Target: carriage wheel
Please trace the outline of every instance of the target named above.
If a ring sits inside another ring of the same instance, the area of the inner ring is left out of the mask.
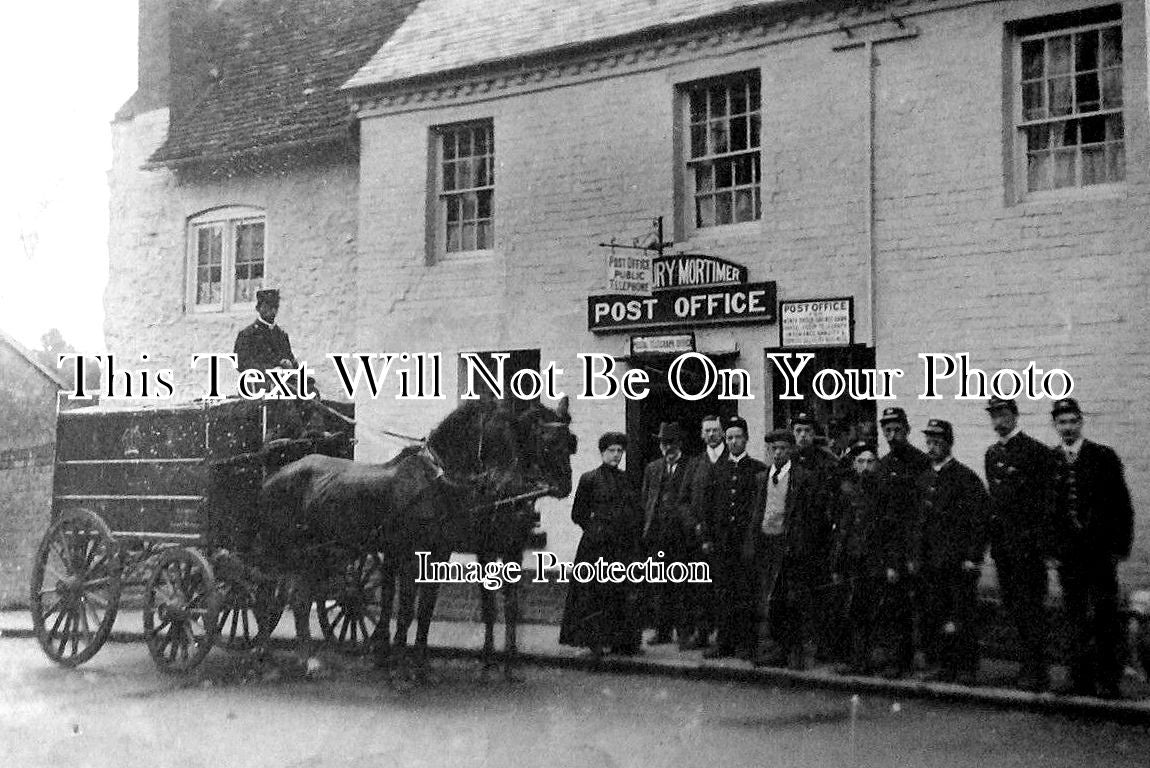
[[[180,548],[166,550],[159,558],[147,588],[143,617],[145,634],[150,654],[161,672],[186,672],[195,668],[208,654],[219,632],[218,594],[212,568],[206,559],[197,551]]]
[[[347,566],[341,579],[334,580],[328,592],[328,597],[317,601],[318,620],[326,640],[354,650],[366,650],[367,642],[380,622],[382,606],[382,564],[379,554],[372,553],[358,558]]]
[[[118,547],[108,527],[100,517],[90,511],[79,509],[63,513],[44,536],[37,551],[31,579],[30,604],[35,634],[46,655],[55,662],[70,667],[83,663],[96,654],[108,637],[114,624],[120,596],[121,566]]]
[[[247,651],[253,647],[258,630],[258,617],[255,607],[255,592],[250,586],[221,581],[217,586],[219,596],[218,641],[229,651]]]

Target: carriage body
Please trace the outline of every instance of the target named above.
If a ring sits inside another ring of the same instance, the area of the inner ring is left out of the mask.
[[[156,663],[177,668],[195,666],[231,619],[230,643],[242,646],[254,633],[246,603],[250,591],[235,571],[217,575],[213,566],[222,553],[232,553],[242,561],[253,537],[252,522],[265,475],[313,451],[351,459],[354,405],[325,401],[322,429],[313,423],[310,438],[266,440],[279,408],[295,407],[294,403],[230,399],[133,409],[85,408],[59,412],[50,528],[39,546],[33,570],[31,598],[33,622],[42,646],[52,660],[71,666],[91,658],[109,635],[122,593],[144,588],[145,628]],[[175,622],[190,620],[204,632],[192,649],[181,635],[159,649],[152,649],[152,635]]]

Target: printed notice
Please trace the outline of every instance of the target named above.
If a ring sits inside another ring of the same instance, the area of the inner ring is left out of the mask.
[[[844,346],[852,344],[853,300],[848,298],[780,302],[780,343],[783,348]]]

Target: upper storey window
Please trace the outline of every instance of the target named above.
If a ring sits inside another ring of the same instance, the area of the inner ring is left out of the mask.
[[[232,206],[203,213],[192,218],[189,223],[188,264],[188,304],[196,311],[226,311],[236,307],[254,306],[256,290],[263,286],[266,264],[265,241],[266,216],[262,210],[248,207]]]

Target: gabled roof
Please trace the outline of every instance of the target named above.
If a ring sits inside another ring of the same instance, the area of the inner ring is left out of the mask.
[[[382,47],[345,85],[345,89],[372,86],[551,51],[557,51],[585,44],[658,29],[718,15],[749,14],[768,6],[802,3],[797,0],[424,0]]]
[[[193,83],[191,88],[174,87],[171,120],[166,141],[150,158],[151,163],[173,165],[291,147],[310,146],[349,140],[350,116],[348,97],[338,87],[384,44],[417,4],[418,0],[226,0],[196,19],[172,19],[173,82]]]
[[[30,366],[42,375],[58,388],[63,388],[66,386],[60,378],[38,360],[31,351],[13,337],[0,329],[0,343],[7,345],[28,362]]]

